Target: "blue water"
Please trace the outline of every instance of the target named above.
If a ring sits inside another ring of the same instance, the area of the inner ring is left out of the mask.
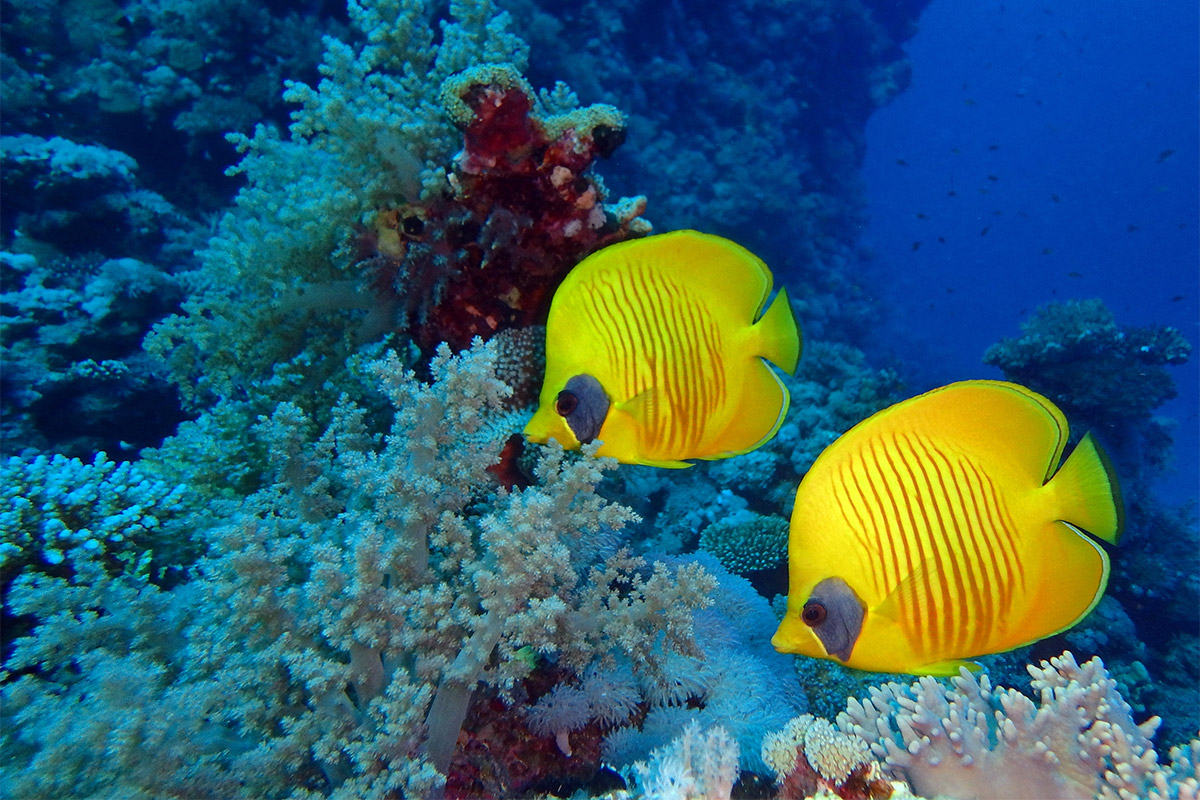
[[[869,191],[870,222],[865,234],[879,272],[874,285],[886,309],[878,340],[910,361],[928,386],[965,377],[999,377],[998,371],[980,362],[984,350],[1002,337],[1018,335],[1018,324],[1041,304],[1075,298],[1102,297],[1121,325],[1165,324],[1178,328],[1194,346],[1200,340],[1198,294],[1200,208],[1197,189],[1198,7],[1194,2],[1133,2],[956,3],[940,0],[927,8],[907,49],[914,67],[911,87],[870,119],[864,177]],[[1159,485],[1165,497],[1180,501],[1197,497],[1198,409],[1200,401],[1196,358],[1172,370],[1181,394],[1159,411],[1176,419],[1176,468]]]

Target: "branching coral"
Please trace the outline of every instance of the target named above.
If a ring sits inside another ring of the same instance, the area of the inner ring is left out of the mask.
[[[648,565],[619,549],[620,530],[632,513],[598,498],[592,487],[611,463],[550,448],[537,468],[538,485],[519,491],[496,489],[489,470],[508,431],[494,424],[509,390],[495,378],[496,348],[487,344],[456,358],[444,347],[431,366],[433,385],[424,384],[390,355],[366,365],[362,378],[379,384],[395,409],[387,437],[370,433],[365,410],[344,402],[323,434],[295,405],[283,404],[257,427],[275,471],[268,487],[239,503],[225,503],[198,578],[165,595],[125,574],[110,578],[90,568],[77,584],[73,578],[20,578],[13,588],[15,608],[41,620],[35,635],[19,641],[9,670],[29,673],[5,690],[6,712],[16,719],[14,750],[26,755],[10,773],[21,797],[57,792],[65,785],[87,786],[92,794],[148,791],[156,796],[277,796],[286,785],[347,797],[422,796],[451,770],[455,741],[479,680],[502,695],[531,672],[530,650],[582,672],[599,658],[621,656],[638,672],[663,673],[663,653],[696,651],[692,614],[708,603],[713,581],[698,565]],[[159,727],[124,739],[100,737],[92,726],[71,735],[61,715],[97,704],[95,718],[103,719],[131,687],[94,684],[113,660],[130,659],[158,677],[143,684],[138,702],[147,715],[189,714],[178,739]],[[174,646],[146,639],[163,613],[185,620]],[[104,764],[150,759],[149,747],[169,768],[153,776]],[[125,632],[105,644],[97,629]],[[168,609],[146,614],[147,603]]]
[[[762,740],[762,758],[775,774],[779,788],[777,800],[794,800],[810,796],[818,790],[826,790],[841,798],[889,798],[893,787],[880,777],[879,770],[866,743],[855,735],[843,733],[826,720],[806,714],[792,719],[783,729],[770,733]]]
[[[721,726],[714,726],[702,732],[698,723],[691,721],[682,731],[679,737],[653,752],[648,761],[635,763],[626,773],[626,777],[639,796],[651,800],[729,800],[738,774],[739,749],[737,744]]]
[[[196,557],[196,546],[180,528],[180,520],[188,509],[186,485],[170,485],[145,475],[129,461],[118,465],[100,452],[89,465],[60,455],[24,460],[13,456],[0,469],[0,582],[6,587],[13,577],[26,568],[52,574],[69,574],[77,561],[95,560],[112,573],[140,574],[161,582],[166,567],[181,567]]]
[[[949,689],[930,677],[908,686],[890,683],[873,690],[865,703],[853,700],[838,720],[839,728],[863,737],[888,768],[904,775],[919,794],[944,794],[960,798],[1099,798],[1103,800],[1194,798],[1200,793],[1200,771],[1193,760],[1200,742],[1172,750],[1172,766],[1159,765],[1151,740],[1159,721],[1154,717],[1138,726],[1098,657],[1080,666],[1069,652],[1029,669],[1039,704],[1013,689],[992,688],[986,675],[977,679],[965,670],[951,681]]]

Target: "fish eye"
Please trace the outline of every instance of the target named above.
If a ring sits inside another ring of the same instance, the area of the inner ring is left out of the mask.
[[[801,612],[801,619],[808,627],[815,627],[825,621],[827,615],[827,611],[824,605],[814,600],[810,600],[805,603]]]
[[[555,409],[558,414],[565,417],[573,413],[578,406],[579,401],[577,396],[573,392],[566,390],[562,390],[557,396],[555,404]]]

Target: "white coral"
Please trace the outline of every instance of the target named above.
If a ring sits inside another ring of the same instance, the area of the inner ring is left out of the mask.
[[[840,728],[863,737],[891,770],[904,774],[917,792],[983,800],[1022,797],[1127,800],[1138,797],[1194,798],[1200,779],[1183,749],[1172,752],[1176,763],[1169,769],[1159,764],[1150,739],[1159,723],[1157,716],[1135,725],[1130,710],[1098,657],[1080,666],[1070,652],[1030,668],[1034,691],[1041,695],[1038,705],[1014,689],[992,688],[986,675],[977,679],[964,669],[948,689],[930,677],[907,686],[893,682],[872,690],[866,704],[852,699],[837,721]]]

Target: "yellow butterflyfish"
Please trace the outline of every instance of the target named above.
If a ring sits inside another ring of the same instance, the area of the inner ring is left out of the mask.
[[[554,295],[547,322],[546,365],[538,410],[525,428],[526,437],[541,444],[553,438],[570,450],[597,439],[602,443],[596,453],[625,462],[667,467],[687,467],[686,459],[717,459],[751,451],[775,436],[789,406],[788,391],[765,360],[793,373],[801,351],[801,335],[783,289],[763,312],[773,286],[772,274],[764,262],[746,249],[724,238],[692,231],[679,231],[611,245],[585,258],[567,276]]]
[[[1110,463],[1089,432],[1058,468],[1068,436],[1068,422],[1050,400],[1016,383],[978,380],[951,384],[897,404],[870,417],[839,438],[818,457],[797,490],[789,541],[789,596],[786,614],[772,641],[777,650],[829,659],[863,670],[951,676],[972,657],[1010,650],[1068,629],[1085,617],[1103,595],[1109,573],[1109,557],[1095,537],[1116,545],[1123,520],[1119,488]]]

